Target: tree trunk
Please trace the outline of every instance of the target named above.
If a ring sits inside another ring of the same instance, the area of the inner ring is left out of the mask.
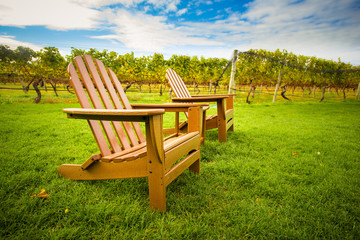
[[[346,88],[344,86],[343,91],[343,96],[344,102],[346,99],[346,91],[345,93]]]
[[[32,84],[37,94],[37,96],[34,100],[34,103],[39,103],[41,99],[41,93],[38,87],[38,82],[36,81],[34,82],[32,83],[34,84]]]
[[[276,96],[280,85],[282,73],[282,71],[281,69],[278,76],[278,80],[276,85],[274,94],[273,98],[273,102],[277,101],[276,100]]]
[[[54,83],[51,81],[50,80],[50,85],[51,85],[57,97],[58,97],[58,95],[56,89],[56,83]]]
[[[46,80],[43,80],[43,84],[45,89],[45,92],[47,92],[47,85]],[[55,90],[56,95],[57,97],[57,94]]]
[[[160,90],[159,94],[161,97],[163,93],[162,90],[162,84],[160,84]]]
[[[246,103],[250,104],[252,102],[249,101],[249,97],[251,93],[253,88],[252,84],[252,80],[250,80],[250,82],[249,91],[246,99]]]
[[[356,100],[357,102],[359,97],[360,91],[360,82],[359,82],[357,91],[356,96]]]
[[[195,88],[196,86],[196,93],[194,90],[195,95],[198,95],[200,92],[199,84],[197,82]]]
[[[133,82],[128,82],[128,84],[129,85],[125,86],[124,90],[125,94],[127,90],[132,86]]]
[[[322,90],[322,97],[320,101],[321,102],[324,100],[325,96],[325,88],[327,87],[323,87]]]
[[[67,91],[72,94],[76,94],[70,90],[70,86],[69,83],[66,87]]]
[[[172,88],[169,88],[169,97],[171,100],[172,96]]]
[[[290,99],[285,96],[285,94],[287,90],[286,91],[287,87],[285,86],[281,87],[282,90],[281,95],[283,98],[289,101],[292,101]]]
[[[151,84],[150,83],[148,84],[149,88],[149,93],[151,93]]]

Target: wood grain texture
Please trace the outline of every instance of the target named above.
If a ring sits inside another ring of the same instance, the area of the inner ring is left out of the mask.
[[[197,104],[182,103],[168,104],[137,104],[132,106],[128,100],[118,79],[113,71],[106,69],[102,62],[87,55],[82,57],[77,55],[74,60],[76,67],[70,62],[68,69],[71,78],[71,84],[74,88],[82,108],[78,109],[74,108],[63,109],[69,118],[86,119],[89,123],[99,147],[101,154],[94,154],[82,164],[64,164],[58,167],[58,171],[62,176],[75,180],[93,180],[127,178],[144,177],[148,178],[149,189],[150,207],[157,210],[166,211],[166,186],[179,176],[186,168],[199,174],[200,168],[200,142],[202,137],[204,109],[209,108],[208,104],[201,103]],[[178,127],[175,133],[163,140],[163,116],[164,112],[176,112],[175,122],[179,127],[179,112],[187,112],[189,117],[187,132],[180,133]],[[142,133],[139,122],[145,122],[146,136]],[[191,96],[182,88],[182,94],[187,97]]]
[[[166,77],[169,82],[172,89],[176,96],[175,98],[171,98],[173,102],[185,102],[189,103],[210,102],[215,102],[217,105],[217,114],[213,116],[208,116],[203,118],[204,120],[203,126],[204,130],[216,128],[218,129],[218,140],[221,142],[227,142],[227,131],[234,131],[233,101],[236,94],[203,95],[190,95],[189,91],[188,91],[184,82],[178,74],[173,70],[169,68],[166,72]],[[204,142],[205,136],[203,133],[203,138],[202,142]],[[190,117],[187,115],[188,119]]]

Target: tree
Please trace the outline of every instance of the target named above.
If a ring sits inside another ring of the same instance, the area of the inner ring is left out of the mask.
[[[46,86],[46,81],[48,80],[54,90],[56,96],[58,96],[56,90],[56,85],[62,82],[65,77],[66,79],[66,63],[65,59],[61,55],[58,49],[54,47],[46,47],[38,52],[37,65],[36,71],[37,75],[41,75],[42,80],[44,85]]]

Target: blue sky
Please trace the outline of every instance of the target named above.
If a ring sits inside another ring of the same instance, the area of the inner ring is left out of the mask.
[[[336,60],[340,57],[343,62],[349,62],[355,65],[360,65],[360,0],[255,0],[251,1],[233,0],[200,0],[196,1],[166,0],[0,0],[0,44],[6,44],[13,48],[19,45],[27,46],[37,50],[47,46],[56,46],[64,56],[70,53],[72,47],[83,49],[95,48],[99,50],[105,49],[123,54],[133,51],[136,56],[151,56],[154,52],[161,53],[166,57],[176,54],[210,57],[222,57],[230,59],[233,50],[265,49],[269,50],[284,49],[298,54]]]

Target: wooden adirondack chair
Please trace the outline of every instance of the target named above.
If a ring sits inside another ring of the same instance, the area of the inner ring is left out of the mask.
[[[198,174],[200,170],[200,141],[202,125],[203,105],[179,104],[149,104],[145,105],[137,104],[136,108],[144,107],[148,109],[134,109],[128,100],[119,81],[113,71],[105,68],[102,62],[89,56],[76,56],[74,60],[76,67],[71,62],[68,67],[71,83],[82,107],[78,109],[63,109],[69,118],[82,119],[87,119],[101,153],[92,156],[82,164],[64,164],[58,167],[58,172],[66,178],[74,180],[86,180],[148,177],[150,208],[166,211],[166,200],[165,193],[166,187],[184,171],[188,168]],[[177,132],[164,139],[162,134],[163,122],[162,116],[165,111],[174,112],[187,112],[189,116],[189,125],[188,132],[184,134]],[[145,122],[146,136],[144,136],[138,122]]]
[[[190,94],[184,82],[178,74],[173,70],[169,68],[166,72],[166,77],[169,82],[172,89],[175,94],[176,98],[172,98],[173,102],[217,102],[217,114],[210,116],[206,116],[206,130],[216,128],[218,128],[218,140],[221,142],[227,142],[227,131],[234,131],[234,125],[233,102],[233,98],[235,94],[213,95],[190,95]],[[182,124],[180,128],[186,129],[187,125],[187,122]],[[226,110],[225,107],[225,100],[226,102]]]

